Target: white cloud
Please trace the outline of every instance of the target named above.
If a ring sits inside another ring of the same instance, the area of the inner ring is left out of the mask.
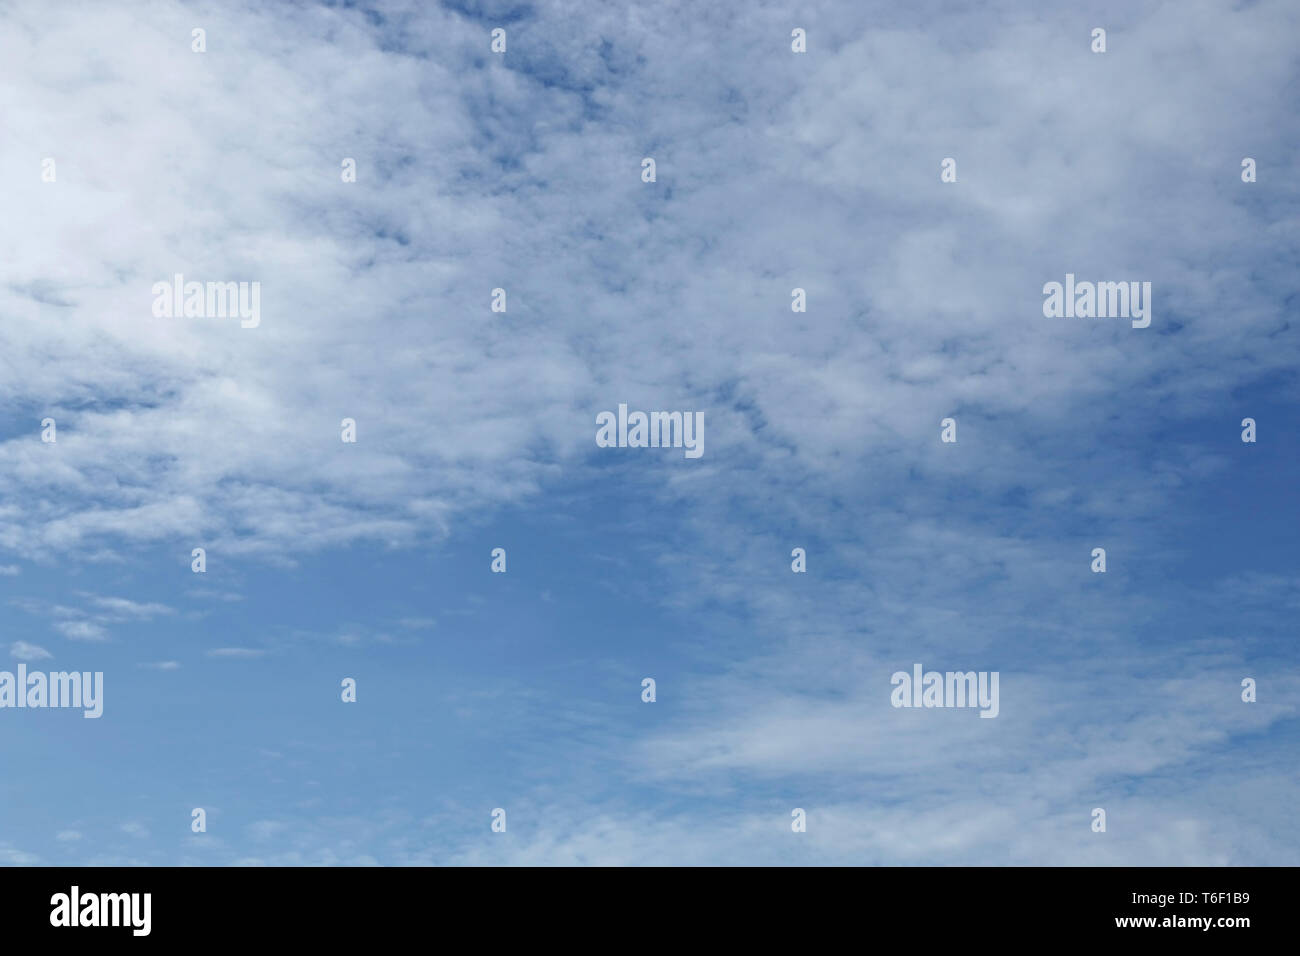
[[[124,598],[87,595],[91,603],[108,613],[109,618],[126,619],[141,619],[146,620],[159,615],[166,615],[174,613],[173,609],[165,605],[154,602],[137,602]]]
[[[146,24],[107,4],[76,18],[47,18],[20,4],[1,52],[26,84],[7,117],[11,140],[39,142],[61,162],[59,182],[15,197],[9,218],[27,239],[14,253],[0,345],[12,361],[0,403],[58,394],[59,444],[10,438],[0,469],[0,495],[20,501],[53,487],[43,506],[4,515],[0,548],[38,554],[200,537],[221,552],[278,558],[366,539],[408,545],[440,535],[463,514],[529,498],[554,480],[581,478],[593,450],[594,412],[617,401],[706,408],[711,441],[701,470],[663,470],[662,482],[741,459],[781,486],[814,475],[855,488],[867,453],[927,469],[945,468],[930,432],[957,405],[972,428],[987,414],[1083,428],[1107,413],[1101,397],[1127,387],[1194,415],[1207,399],[1201,383],[1177,370],[1212,361],[1220,388],[1297,364],[1294,340],[1274,336],[1283,296],[1251,262],[1216,252],[1256,230],[1229,189],[1179,205],[1185,228],[1165,228],[1169,198],[1140,172],[1191,148],[1196,175],[1218,176],[1219,142],[1254,141],[1289,77],[1288,7],[1264,2],[1231,14],[1215,3],[1135,17],[1125,33],[1146,59],[1063,58],[1060,26],[1016,5],[999,5],[997,33],[969,37],[958,22],[881,27],[865,9],[837,8],[833,38],[814,54],[700,62],[684,72],[675,38],[609,10],[592,10],[576,34],[567,19],[540,9],[510,67],[469,70],[482,45],[481,26],[440,7],[421,11],[421,37],[438,37],[439,58],[389,57],[362,15],[339,10],[294,10],[294,47],[269,60],[241,34],[278,35],[289,25],[270,7],[225,22],[222,77],[189,51],[179,13]],[[1156,280],[1158,317],[1151,333],[1043,320],[1040,286],[1065,271],[1128,270]],[[173,274],[263,282],[263,325],[250,331],[220,320],[154,319],[150,285]],[[963,445],[964,472],[985,486],[1020,476],[1033,490],[1055,477],[998,441]],[[735,48],[764,49],[784,13],[760,4],[728,28]],[[57,53],[107,40],[127,52],[103,84]],[[402,348],[383,354],[353,347],[368,315]],[[1193,44],[1200,68],[1176,83],[1153,65]],[[1157,333],[1194,302],[1177,348],[1151,348]],[[648,188],[636,173],[650,142],[660,154],[660,182]],[[490,316],[484,291],[502,281],[511,295],[507,317]],[[170,232],[147,227],[180,209],[204,227]],[[787,296],[795,284],[810,290],[808,319],[790,316]],[[958,152],[960,182],[940,185],[938,159]],[[360,183],[339,183],[341,154],[360,156]],[[161,138],[186,144],[181,161],[141,146]],[[358,419],[358,446],[337,441],[343,415]],[[1095,195],[1124,196],[1122,224]],[[30,178],[27,158],[11,155],[10,179]],[[207,142],[241,142],[239,153],[202,148]],[[1234,324],[1196,320],[1232,308]],[[527,70],[572,80],[541,85]],[[998,123],[983,118],[981,103],[997,103]]]
[[[68,638],[73,640],[90,641],[104,641],[108,639],[107,633],[103,627],[93,622],[84,620],[62,620],[54,622],[53,627]]]
[[[41,858],[34,854],[14,848],[6,843],[0,843],[0,863],[17,866],[32,866],[41,864]]]
[[[279,561],[364,540],[425,548],[467,517],[600,476],[675,516],[661,527],[664,582],[613,581],[618,593],[675,606],[706,634],[711,621],[753,629],[749,647],[701,646],[702,674],[671,690],[682,709],[629,750],[656,786],[716,794],[804,775],[827,781],[806,841],[832,859],[1056,859],[1068,849],[1098,860],[1276,859],[1294,840],[1268,847],[1253,827],[1277,824],[1288,788],[1265,779],[1268,804],[1218,778],[1219,818],[1172,798],[1131,797],[1127,819],[1150,831],[1125,843],[1077,843],[1073,808],[1111,780],[1196,770],[1218,745],[1288,718],[1287,706],[1226,707],[1242,659],[1185,652],[1204,628],[1190,589],[1183,609],[1113,578],[1103,607],[1076,577],[1083,529],[1106,528],[1115,561],[1157,545],[1170,500],[1228,459],[1129,439],[1213,413],[1239,387],[1300,365],[1300,343],[1285,331],[1292,285],[1259,260],[1259,236],[1281,264],[1298,252],[1284,199],[1266,216],[1242,200],[1231,143],[1286,154],[1295,5],[1197,3],[1132,12],[1124,42],[1142,56],[1090,58],[1085,41],[1029,6],[996,4],[983,19],[879,17],[868,5],[827,7],[810,55],[706,55],[644,19],[594,5],[581,22],[540,9],[507,64],[478,69],[483,29],[440,7],[424,10],[409,43],[437,38],[438,58],[389,55],[358,11],[262,7],[225,21],[221,72],[188,51],[186,14],[170,7],[148,22],[105,4],[59,19],[28,3],[7,10],[0,51],[18,85],[6,114],[6,143],[37,143],[59,159],[59,183],[14,192],[5,214],[15,236],[0,297],[0,410],[46,405],[61,425],[57,446],[16,433],[0,455],[0,556],[104,557],[139,544]],[[462,860],[638,861],[780,858],[789,823],[763,811],[667,816],[573,806],[572,824],[501,846],[464,845]],[[1025,661],[996,721],[882,709],[888,674],[900,661]],[[594,455],[594,412],[617,404],[706,410],[709,442],[701,463]],[[1156,317],[1151,330],[1042,319],[1040,287],[1065,273],[1155,280]],[[151,284],[173,275],[262,281],[263,325],[151,317]],[[54,627],[73,640],[107,640],[106,623],[169,614],[163,604],[93,597],[94,613],[57,605]],[[787,34],[787,5],[751,3],[742,19],[715,12],[730,50],[762,51]],[[814,546],[803,594],[771,585],[796,532]],[[1191,638],[1133,653],[1145,622],[1178,617]],[[0,168],[8,182],[36,182],[30,154],[6,146]],[[113,44],[111,80],[65,52]],[[1246,590],[1294,603],[1289,582],[1245,577]],[[1107,688],[1097,713],[1074,700],[1081,674]],[[271,59],[244,35],[281,36],[296,40]],[[937,422],[955,412],[962,443],[941,447]],[[488,314],[487,289],[507,286],[510,313]],[[360,183],[338,182],[341,156],[360,157]],[[960,182],[941,186],[937,161],[955,153]],[[639,159],[657,154],[660,183],[639,183]],[[338,442],[342,416],[358,419],[358,445]],[[809,313],[789,312],[791,287],[808,289]],[[217,647],[208,657],[256,658],[265,650]],[[1266,606],[1242,609],[1251,622],[1277,619]],[[1294,690],[1294,671],[1279,667],[1275,686]],[[1132,667],[1169,681],[1134,685]],[[913,799],[914,818],[889,806]]]
[[[272,838],[286,829],[286,824],[280,821],[262,820],[248,825],[248,829],[254,840],[263,841]]]
[[[52,654],[42,647],[20,640],[11,644],[10,651],[13,657],[23,661],[31,661],[51,658]]]

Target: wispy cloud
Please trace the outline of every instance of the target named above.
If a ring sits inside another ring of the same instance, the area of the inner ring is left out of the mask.
[[[25,661],[31,661],[52,658],[51,653],[39,646],[20,640],[12,643],[10,647],[11,654],[14,658]]]
[[[105,612],[107,617],[119,619],[141,619],[146,620],[159,615],[173,614],[175,609],[156,602],[138,602],[119,597],[109,597],[93,595],[85,595],[91,604]]]
[[[940,3],[891,8],[818,0],[800,11],[810,52],[789,52],[790,4],[722,2],[655,23],[613,4],[517,6],[508,56],[487,55],[485,15],[398,0],[382,18],[345,5],[249,6],[213,27],[214,54],[193,55],[181,7],[144,18],[124,3],[97,3],[68,18],[21,0],[1,13],[0,48],[11,82],[0,161],[9,181],[7,281],[0,288],[0,559],[10,605],[96,657],[132,653],[111,678],[188,707],[219,721],[224,659],[286,661],[343,677],[363,658],[362,696],[387,708],[352,707],[345,730],[238,720],[204,772],[152,767],[197,806],[231,795],[228,842],[192,841],[186,863],[1295,862],[1288,740],[1300,679],[1288,641],[1300,591],[1282,516],[1292,514],[1300,342],[1295,327],[1294,50],[1300,7],[1278,0],[1125,7],[1104,58],[1087,51],[1087,31],[1024,0],[996,0],[972,16]],[[625,401],[638,408],[703,408],[710,441],[701,461],[596,449],[594,413]],[[1153,280],[1153,326],[1044,320],[1040,288],[1067,273]],[[1002,671],[1001,716],[890,708],[888,674],[911,663]],[[150,285],[175,274],[262,282],[261,327],[152,316]],[[429,806],[426,747],[444,780],[510,805],[511,838],[485,842],[482,807]],[[44,788],[16,772],[9,786],[49,832],[81,811],[43,807]],[[388,773],[386,803],[349,818],[342,783]],[[1101,802],[1118,811],[1108,839],[1092,839],[1086,812]],[[171,858],[140,822],[130,859]],[[1245,414],[1261,416],[1261,443],[1244,451],[1233,429]],[[295,680],[294,709],[338,698]],[[488,577],[487,547],[509,547],[510,572]],[[34,158],[57,158],[58,183],[38,183]],[[810,828],[792,844],[788,812],[805,807]],[[1249,153],[1265,175],[1247,188],[1236,176]],[[1112,566],[1093,576],[1086,556],[1102,543]],[[161,722],[122,725],[142,738],[168,733]],[[658,702],[639,702],[640,680],[659,678]],[[339,442],[342,417],[357,419],[359,443]],[[36,424],[57,418],[58,443],[41,442]],[[1259,701],[1241,700],[1242,677],[1260,678]],[[952,415],[960,441],[940,443],[939,421]],[[792,547],[807,548],[808,573],[790,572]],[[358,182],[339,180],[342,158],[358,159]],[[488,311],[494,287],[508,291],[507,313]],[[236,669],[243,681],[279,677],[259,666]],[[958,182],[939,181],[946,156],[957,157]],[[658,160],[657,182],[640,181],[643,157]],[[209,554],[204,574],[189,570],[193,547]],[[0,859],[38,859],[0,842]]]
[[[73,640],[98,642],[108,640],[108,634],[104,627],[91,621],[83,620],[65,620],[53,622],[53,627],[66,637]]]

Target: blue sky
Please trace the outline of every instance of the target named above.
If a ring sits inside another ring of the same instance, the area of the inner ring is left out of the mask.
[[[1297,859],[1296,489],[1300,484],[1296,316],[1296,6],[1283,3],[1102,3],[1053,13],[1020,1],[965,10],[946,4],[100,4],[63,10],[20,1],[2,12],[5,217],[0,243],[0,669],[104,671],[104,717],[63,710],[0,710],[0,864],[1295,864]],[[890,675],[912,667],[1000,672],[1000,714],[890,707]],[[153,316],[151,285],[178,272],[196,280],[261,282],[261,323]],[[1065,277],[1152,282],[1154,321],[1044,318],[1042,289]],[[704,411],[706,452],[596,447],[596,414],[618,408]],[[808,549],[808,573],[790,573],[793,547]],[[1107,574],[1089,572],[1092,548],[1107,549]],[[339,442],[342,418],[358,421],[357,444]],[[190,572],[191,548],[207,549],[207,573]],[[357,703],[340,702],[342,678],[358,680]],[[940,443],[940,419],[952,416],[959,441]],[[958,182],[939,182],[944,157],[957,159]],[[57,419],[58,443],[40,442],[44,417]],[[507,549],[508,572],[490,573],[494,547]],[[495,287],[508,290],[507,313],[488,310]],[[507,28],[507,53],[488,50],[496,26]],[[1107,53],[1089,51],[1096,26],[1108,29]],[[808,53],[790,52],[793,28],[807,30]],[[192,808],[207,810],[207,833],[190,832]],[[1258,421],[1258,442],[1240,441],[1242,418]],[[807,833],[790,832],[793,807],[807,810]],[[1240,181],[1245,156],[1258,161],[1258,183]],[[206,29],[207,53],[190,52],[192,28]],[[1258,702],[1241,702],[1242,678],[1258,681]],[[793,287],[807,290],[807,313],[790,311]]]

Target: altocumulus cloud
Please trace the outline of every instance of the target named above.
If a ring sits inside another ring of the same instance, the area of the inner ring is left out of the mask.
[[[186,553],[196,539],[227,560],[291,562],[364,542],[411,549],[506,508],[545,509],[563,489],[603,483],[673,517],[646,536],[654,580],[616,584],[620,597],[659,603],[703,635],[671,697],[682,705],[652,729],[608,728],[578,700],[559,716],[583,722],[565,792],[519,799],[539,827],[487,847],[473,828],[334,815],[252,825],[259,856],[214,843],[203,860],[226,862],[785,862],[1294,862],[1298,843],[1284,823],[1296,797],[1275,736],[1293,725],[1300,674],[1280,651],[1279,601],[1295,601],[1295,568],[1180,567],[1177,556],[1195,548],[1201,491],[1231,488],[1238,460],[1195,430],[1205,421],[1234,441],[1235,395],[1271,382],[1271,399],[1294,410],[1299,356],[1286,265],[1296,260],[1294,161],[1295,4],[1204,2],[1169,7],[1110,5],[1113,53],[1090,59],[1084,29],[1016,1],[968,11],[934,2],[884,9],[849,3],[713,3],[647,16],[611,5],[530,7],[505,59],[486,54],[486,32],[505,5],[462,11],[393,3],[382,18],[333,7],[232,6],[203,19],[218,58],[189,53],[190,9],[99,4],[61,16],[29,1],[7,7],[0,50],[12,78],[0,172],[9,183],[33,180],[32,142],[59,160],[58,186],[7,194],[0,391],[0,558],[108,565],[150,545]],[[594,454],[594,414],[622,400],[637,408],[705,408],[710,448],[697,472]],[[914,662],[1003,672],[1003,713],[992,722],[891,710],[887,675]],[[1156,310],[1151,328],[1043,319],[1040,287],[1068,272],[1150,279]],[[171,274],[261,282],[261,325],[153,318],[149,288]],[[90,596],[51,625],[69,640],[106,641],[109,626],[172,616],[169,604]],[[1243,198],[1235,164],[1245,155],[1269,156],[1270,204]],[[1086,811],[1101,801],[1123,809],[1126,839],[1092,840]],[[1117,559],[1103,593],[1080,559],[1103,533]],[[1251,709],[1236,700],[1236,680],[1265,662],[1270,694]],[[330,455],[343,414],[357,419],[365,455]],[[809,806],[809,838],[791,850],[786,804]],[[610,778],[637,789],[645,804],[603,803]],[[33,435],[43,415],[59,420],[58,458]],[[810,542],[810,570],[792,587],[787,555]],[[790,26],[809,29],[810,53],[789,54]],[[506,286],[510,311],[493,319],[487,292]],[[209,658],[259,658],[259,648],[215,647]],[[958,444],[938,442],[940,419],[959,419]],[[958,183],[938,183],[944,156],[959,158]],[[358,182],[339,183],[343,156],[358,158]],[[640,183],[640,159],[657,158],[658,182]],[[794,287],[807,290],[808,312],[790,312]],[[1246,752],[1248,778],[1219,758]]]

